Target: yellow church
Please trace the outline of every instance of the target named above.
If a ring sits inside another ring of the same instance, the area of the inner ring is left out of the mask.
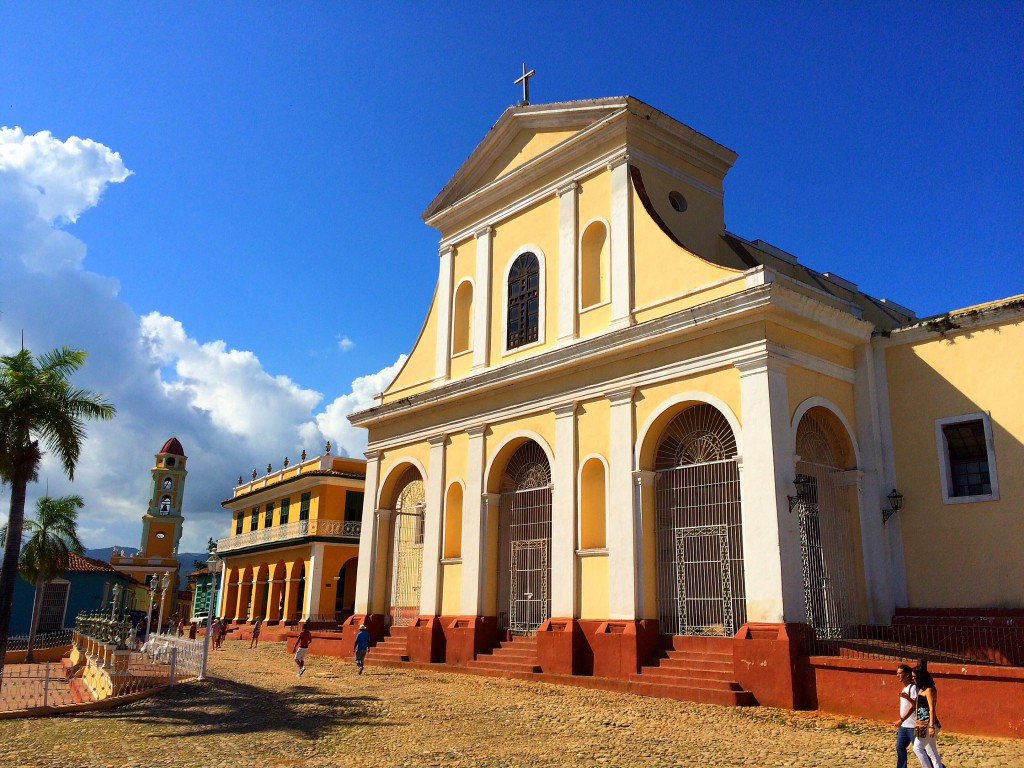
[[[404,367],[371,407],[349,418],[369,433],[354,615],[345,634],[365,620],[378,643],[369,657],[460,665],[507,674],[597,677],[623,689],[720,703],[826,707],[834,668],[809,648],[914,618],[929,623],[1024,614],[1024,418],[1015,384],[1024,378],[1024,299],[1019,297],[922,320],[904,305],[866,295],[849,278],[812,269],[781,248],[726,231],[723,182],[737,154],[632,96],[509,107],[426,209],[423,220],[439,231],[438,280],[429,310]],[[863,672],[871,683],[892,671],[887,663]]]

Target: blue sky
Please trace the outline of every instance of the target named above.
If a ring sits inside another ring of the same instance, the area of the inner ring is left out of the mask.
[[[23,129],[2,145],[26,154],[32,137],[48,130],[53,140],[31,144],[32,166],[0,162],[0,309],[0,352],[16,348],[23,327],[28,347],[41,350],[66,341],[92,353],[82,383],[108,393],[121,410],[117,425],[95,428],[75,488],[90,504],[87,545],[135,545],[147,495],[150,457],[168,435],[178,434],[191,458],[184,550],[227,532],[220,504],[238,476],[328,439],[357,454],[361,436],[345,429],[344,412],[364,405],[415,340],[434,289],[437,236],[418,216],[496,119],[521,94],[513,83],[524,61],[537,72],[530,86],[534,103],[630,94],[740,153],[726,180],[726,226],[740,236],[772,242],[816,269],[831,271],[926,315],[1022,292],[1024,204],[1024,5],[1017,3],[673,3],[638,4],[300,3],[139,4],[19,3],[0,10],[0,125]],[[46,465],[52,491],[65,489],[56,470]],[[68,216],[46,207],[66,198]],[[72,136],[94,142],[84,149],[67,144]]]

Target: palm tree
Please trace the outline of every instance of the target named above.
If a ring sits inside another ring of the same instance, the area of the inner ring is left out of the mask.
[[[25,661],[31,664],[40,618],[44,586],[68,567],[70,554],[84,554],[84,548],[77,535],[78,510],[85,506],[81,496],[72,495],[58,498],[44,496],[37,499],[35,517],[25,521],[24,534],[27,539],[21,548],[20,571],[23,578],[36,585]]]
[[[72,387],[69,377],[82,366],[86,358],[86,352],[64,346],[35,358],[25,348],[13,355],[0,357],[0,481],[10,483],[11,493],[8,527],[0,576],[0,677],[7,645],[14,585],[19,563],[28,483],[37,479],[44,447],[57,455],[68,477],[72,480],[85,436],[84,419],[111,419],[117,411],[100,394]]]

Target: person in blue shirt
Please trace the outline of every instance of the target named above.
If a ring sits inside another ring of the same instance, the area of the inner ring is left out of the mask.
[[[365,625],[360,625],[359,630],[356,636],[354,646],[355,658],[355,662],[358,669],[358,674],[362,674],[364,670],[364,662],[367,652],[370,640],[370,635]]]

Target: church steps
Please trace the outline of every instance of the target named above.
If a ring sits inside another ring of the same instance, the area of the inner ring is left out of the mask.
[[[366,659],[366,664],[374,664],[380,662],[408,662],[406,627],[391,627],[388,635],[369,649]]]
[[[537,642],[535,637],[515,637],[503,641],[488,654],[483,654],[467,664],[468,668],[525,673],[541,673],[537,652]]]

